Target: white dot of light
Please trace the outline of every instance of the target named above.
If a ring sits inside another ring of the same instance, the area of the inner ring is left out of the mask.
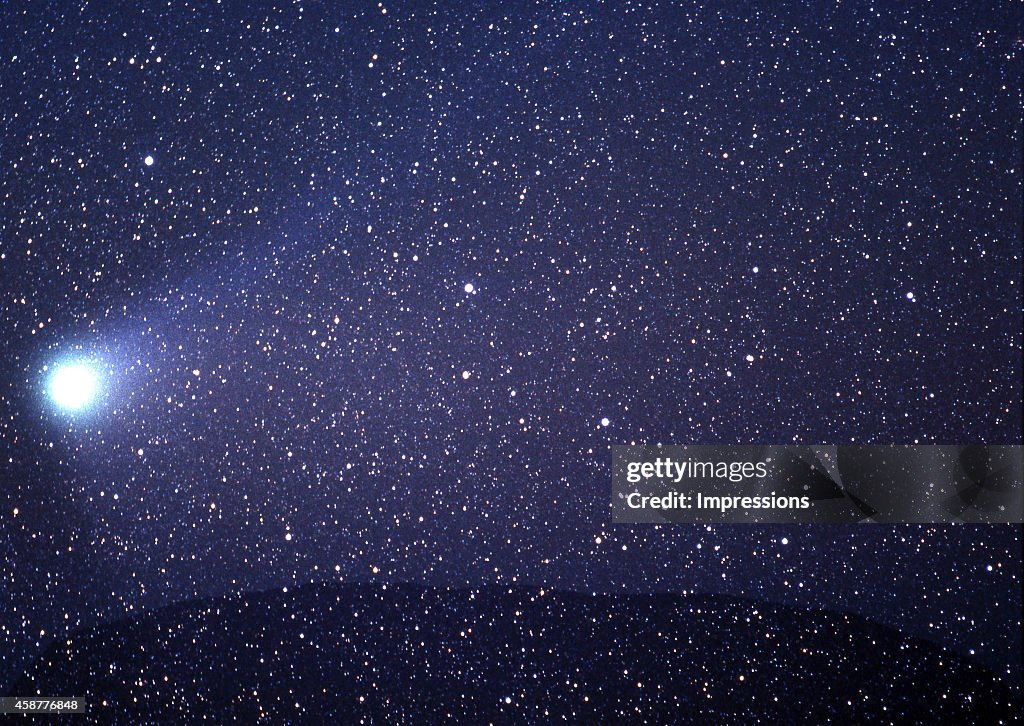
[[[472,294],[474,291],[474,285],[471,283],[466,283],[464,287],[465,292],[468,294]]]
[[[148,166],[152,166],[154,163],[154,157],[151,155],[147,155],[144,160],[145,165]]]
[[[82,409],[94,400],[98,392],[100,380],[99,372],[88,363],[78,362],[63,364],[56,367],[51,376],[47,387],[49,395],[55,404],[64,409],[74,411]]]

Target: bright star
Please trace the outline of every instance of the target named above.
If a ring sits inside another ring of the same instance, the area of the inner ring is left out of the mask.
[[[59,407],[71,411],[80,410],[93,401],[98,392],[100,380],[99,374],[95,367],[85,362],[75,362],[57,366],[49,379],[47,389],[50,397]]]
[[[152,166],[154,163],[154,158],[152,155],[148,155],[144,158],[144,162],[146,166]]]

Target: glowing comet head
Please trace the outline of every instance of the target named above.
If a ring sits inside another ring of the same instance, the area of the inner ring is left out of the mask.
[[[49,379],[47,387],[48,393],[53,402],[62,409],[73,411],[81,410],[95,399],[99,389],[100,377],[96,367],[86,362],[73,362],[59,365],[54,369]]]

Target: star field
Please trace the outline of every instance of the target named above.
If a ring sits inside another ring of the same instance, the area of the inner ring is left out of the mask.
[[[5,4],[0,11],[0,633],[0,690],[5,692],[55,638],[175,603],[320,583],[409,583],[440,588],[525,587],[580,593],[714,595],[857,615],[953,651],[1020,694],[1021,530],[1016,526],[612,526],[609,506],[611,445],[633,443],[1019,443],[1021,438],[1021,9],[992,4],[930,3],[926,10],[861,4],[473,3],[447,8],[420,0],[404,3]],[[51,371],[79,359],[93,367],[97,389],[86,406],[52,406]]]

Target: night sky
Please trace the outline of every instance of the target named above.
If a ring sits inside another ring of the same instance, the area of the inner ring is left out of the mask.
[[[1021,529],[1017,526],[771,526],[611,525],[612,444],[1020,443],[1021,437],[1021,7],[1008,3],[679,4],[654,2],[410,3],[5,3],[0,12],[0,692],[56,637],[172,603],[321,582],[381,582],[474,588],[501,584],[586,593],[720,593],[767,602],[853,613],[942,644],[1020,683]],[[88,373],[71,381],[72,407],[52,376],[69,368]]]

